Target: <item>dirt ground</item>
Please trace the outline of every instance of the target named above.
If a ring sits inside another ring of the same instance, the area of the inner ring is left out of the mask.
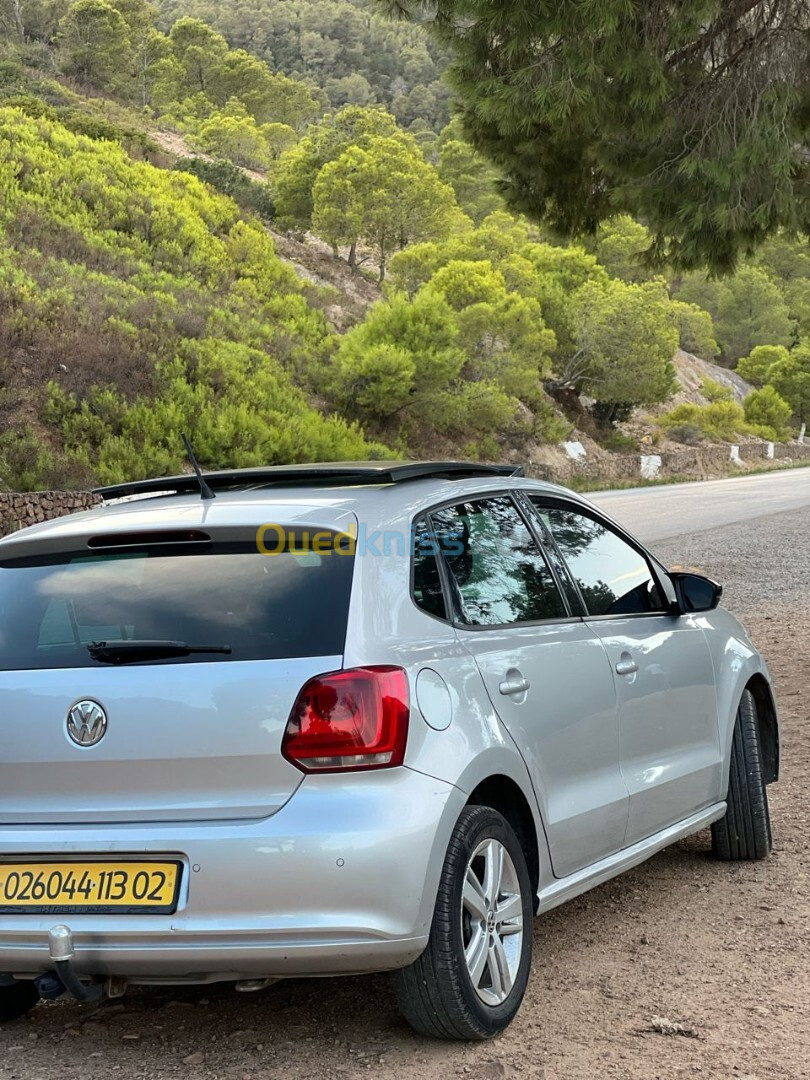
[[[283,983],[258,995],[238,995],[226,987],[176,991],[134,990],[120,1002],[100,1007],[58,1003],[39,1006],[27,1020],[0,1028],[0,1080],[130,1080],[177,1076],[205,1080],[301,1080],[376,1076],[429,1080],[457,1077],[486,1080],[523,1076],[559,1080],[584,1078],[786,1080],[810,1076],[810,802],[809,666],[806,629],[810,598],[810,514],[788,513],[653,545],[667,563],[698,565],[727,583],[727,604],[743,617],[769,661],[776,680],[783,722],[783,769],[781,782],[770,789],[776,851],[766,863],[726,866],[711,860],[707,832],[678,844],[638,868],[536,921],[534,970],[523,1010],[506,1035],[491,1043],[470,1046],[427,1042],[415,1036],[398,1016],[385,977]],[[664,1034],[665,1021],[684,1026],[684,1033]]]

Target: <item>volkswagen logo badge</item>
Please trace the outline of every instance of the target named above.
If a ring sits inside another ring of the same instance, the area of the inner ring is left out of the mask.
[[[97,702],[88,699],[80,701],[73,705],[69,711],[66,722],[68,735],[73,742],[82,747],[89,747],[97,745],[105,735],[108,723],[107,713]]]

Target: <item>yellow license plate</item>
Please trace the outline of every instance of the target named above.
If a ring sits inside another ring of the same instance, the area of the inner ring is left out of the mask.
[[[159,861],[137,862],[36,862],[0,863],[0,912],[56,913],[61,912],[172,912],[176,909],[180,880],[180,863]]]

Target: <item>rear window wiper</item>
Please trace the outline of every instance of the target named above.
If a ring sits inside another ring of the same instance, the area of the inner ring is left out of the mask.
[[[233,651],[229,645],[192,645],[181,641],[122,639],[88,643],[87,648],[91,658],[102,663],[119,664],[159,659],[167,659],[201,653],[222,654],[229,654]]]

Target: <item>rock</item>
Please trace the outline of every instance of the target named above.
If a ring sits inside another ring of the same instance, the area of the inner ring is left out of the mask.
[[[195,1052],[190,1054],[183,1059],[183,1063],[189,1065],[199,1065],[204,1062],[205,1058],[204,1054],[201,1052]]]

